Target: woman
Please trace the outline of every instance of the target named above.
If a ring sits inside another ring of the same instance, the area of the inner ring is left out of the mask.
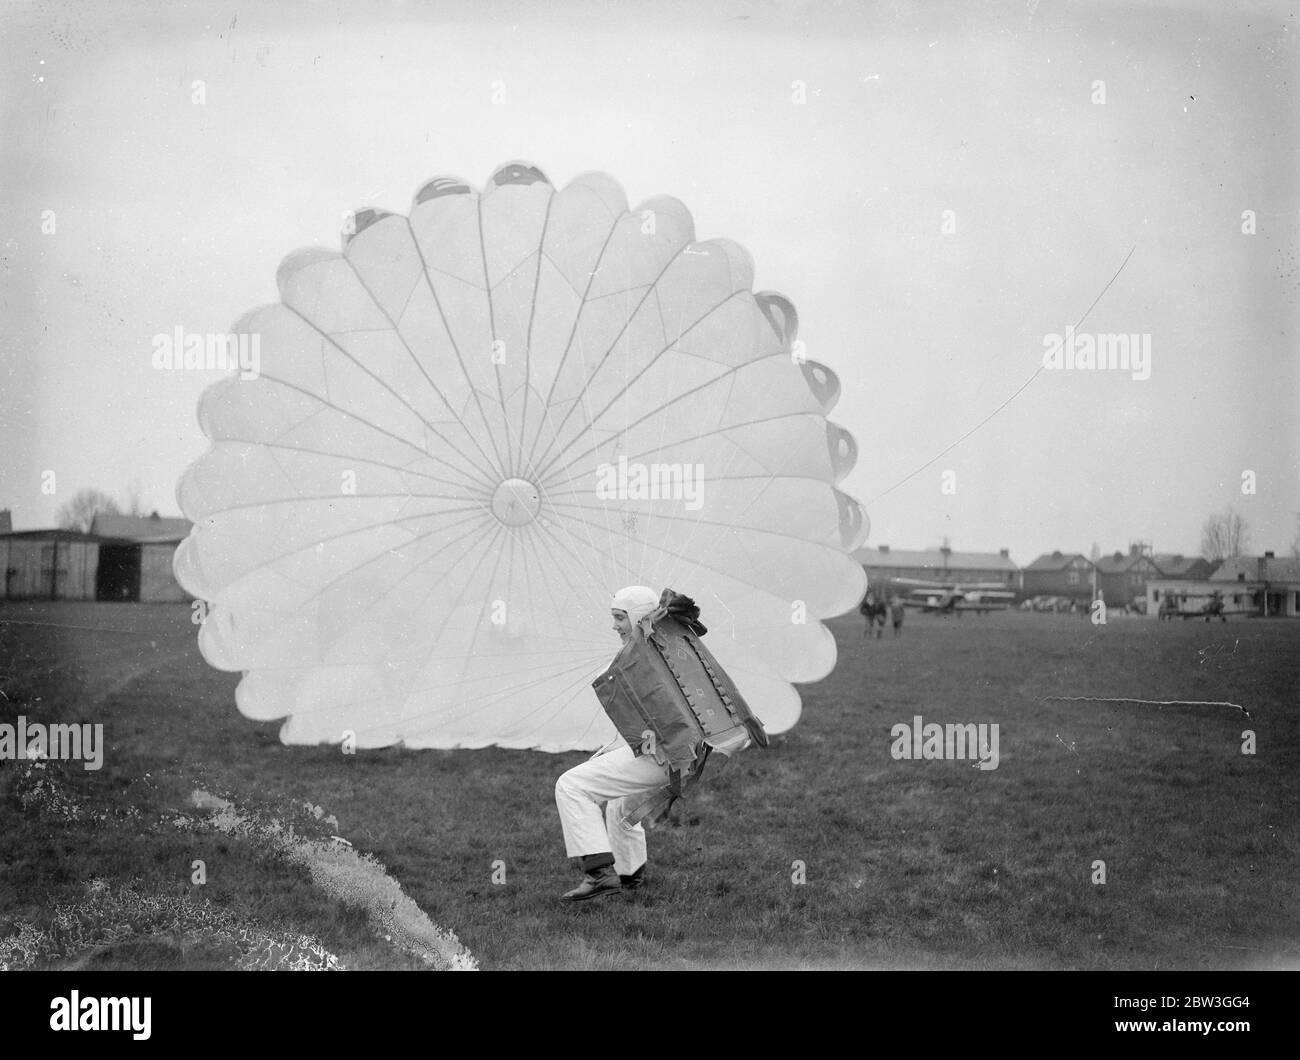
[[[579,901],[640,886],[647,856],[643,818],[664,812],[681,793],[684,781],[697,781],[712,749],[730,755],[754,742],[766,747],[767,736],[728,676],[698,639],[706,633],[693,601],[666,588],[661,596],[644,586],[629,586],[619,591],[611,600],[611,613],[623,646],[609,667],[593,684],[604,709],[619,730],[619,736],[593,757],[563,774],[556,783],[556,798],[568,856],[578,858],[585,875],[581,885],[562,896],[565,901]]]

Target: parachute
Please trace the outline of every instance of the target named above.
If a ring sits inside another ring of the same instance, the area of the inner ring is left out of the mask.
[[[242,674],[235,702],[250,719],[283,720],[281,740],[292,745],[354,740],[357,747],[595,749],[615,735],[590,686],[619,648],[609,611],[610,594],[625,583],[670,586],[695,597],[711,629],[708,645],[770,733],[786,731],[800,715],[796,682],[818,681],[835,666],[835,641],[820,620],[855,608],[865,589],[865,573],[850,555],[868,533],[861,504],[834,487],[857,461],[855,440],[827,418],[840,393],[833,371],[802,356],[794,307],[778,293],[752,293],[752,260],[730,240],[695,241],[691,215],[677,199],[653,198],[630,211],[622,189],[606,174],[582,174],[558,192],[531,163],[499,167],[480,193],[458,178],[434,178],[417,192],[409,217],[372,209],[357,211],[345,228],[342,254],[316,248],[290,253],[277,272],[281,302],[248,313],[233,328],[258,340],[259,371],[233,374],[202,393],[197,418],[212,447],[188,468],[178,486],[179,507],[195,525],[173,560],[178,582],[207,605],[198,644],[209,665]]]

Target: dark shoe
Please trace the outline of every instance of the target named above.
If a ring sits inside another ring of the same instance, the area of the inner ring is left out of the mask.
[[[645,866],[644,864],[630,875],[620,875],[619,877],[623,891],[632,891],[638,889],[644,883],[644,872]]]
[[[612,866],[606,866],[585,875],[581,884],[576,888],[564,894],[561,900],[573,902],[581,901],[601,895],[621,892],[622,887],[620,878]]]

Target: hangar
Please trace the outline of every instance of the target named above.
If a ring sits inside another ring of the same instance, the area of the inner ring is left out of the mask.
[[[0,600],[74,600],[180,602],[191,599],[172,575],[172,559],[177,545],[189,533],[189,520],[159,517],[156,513],[150,517],[95,516],[90,533],[64,529],[42,529],[0,533],[0,569],[4,575],[0,588]]]

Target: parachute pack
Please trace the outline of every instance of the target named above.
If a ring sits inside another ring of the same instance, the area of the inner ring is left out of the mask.
[[[712,746],[744,732],[752,743],[766,748],[768,739],[762,723],[756,718],[738,689],[700,639],[708,630],[698,619],[699,609],[690,598],[665,588],[658,607],[650,616],[652,631],[647,637],[632,636],[607,670],[592,683],[599,700],[621,736],[637,754],[657,754],[670,767],[670,785],[662,792],[657,792],[627,816],[633,821],[649,816],[662,816],[688,783],[699,781]]]

